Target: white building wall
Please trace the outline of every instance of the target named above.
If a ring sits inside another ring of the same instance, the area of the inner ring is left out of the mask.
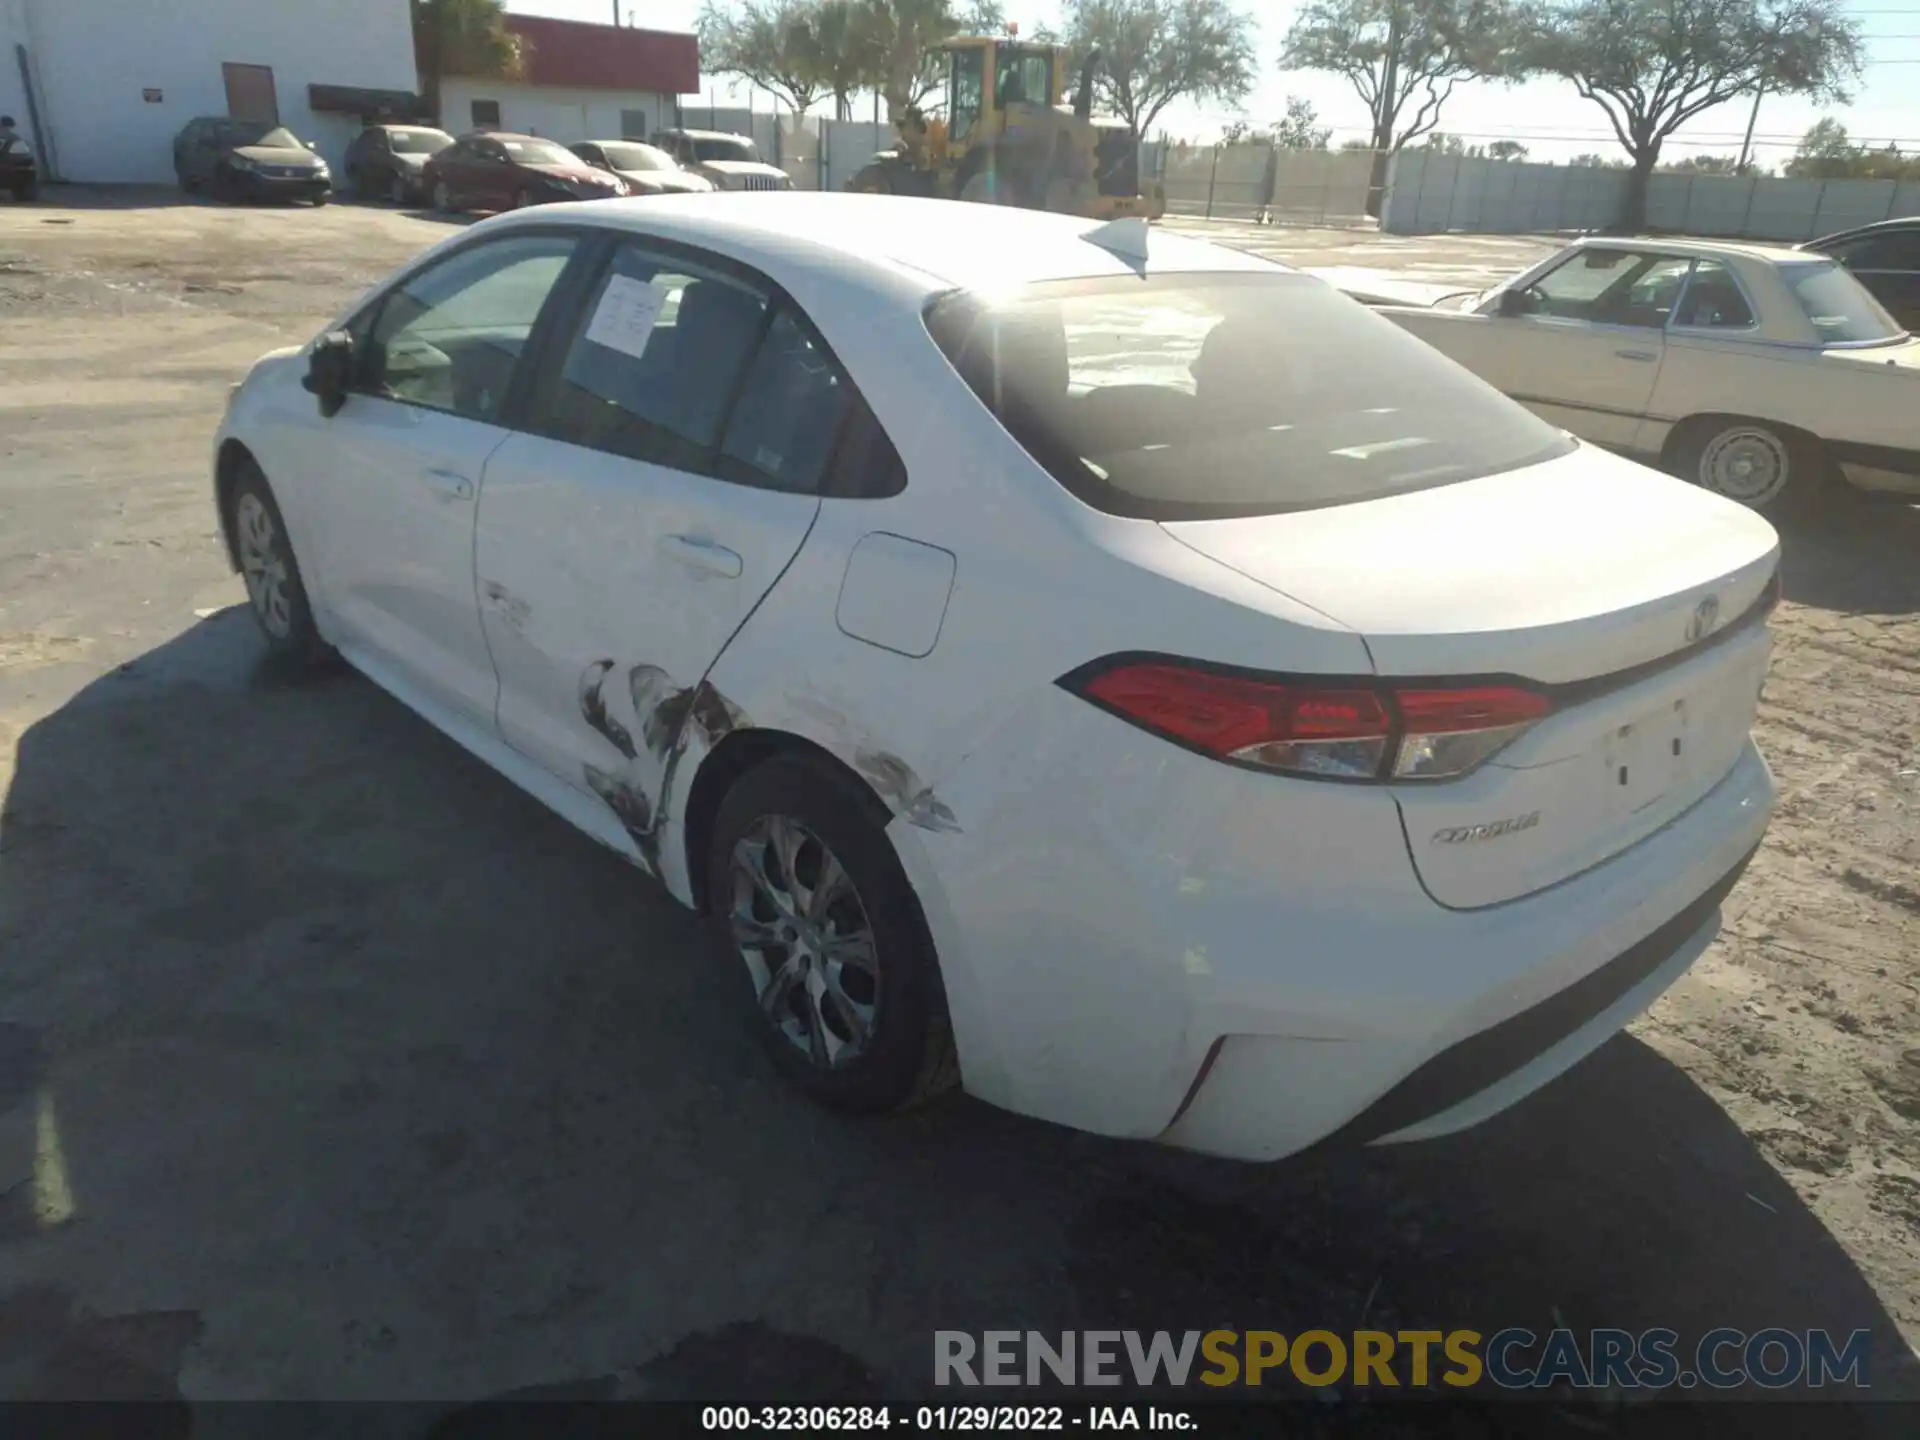
[[[442,83],[441,112],[443,128],[457,135],[474,128],[471,107],[474,100],[492,100],[499,104],[500,120],[494,128],[512,133],[537,134],[561,143],[622,138],[621,112],[634,109],[647,113],[647,135],[674,125],[674,97],[650,92],[531,86],[499,81],[449,77]]]
[[[345,147],[359,128],[357,116],[315,115],[308,106],[308,86],[313,83],[418,92],[408,0],[31,0],[0,0],[0,105],[27,130],[29,121],[13,46],[24,43],[32,56],[53,158],[61,179],[91,182],[172,183],[172,138],[193,117],[228,113],[222,62],[266,65],[273,69],[280,120],[339,167]],[[161,92],[157,104],[142,98],[149,88]]]

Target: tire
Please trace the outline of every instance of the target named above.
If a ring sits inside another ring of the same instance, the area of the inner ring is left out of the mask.
[[[895,188],[891,177],[886,168],[878,164],[871,164],[858,172],[849,185],[851,193],[886,195],[895,194]]]
[[[1764,514],[1779,514],[1803,511],[1829,490],[1830,463],[1818,441],[1794,431],[1750,419],[1728,416],[1688,421],[1673,450],[1681,478]]]
[[[321,208],[327,206],[333,198],[330,192],[317,195],[311,201],[314,208]]]
[[[874,798],[852,779],[802,754],[775,757],[742,775],[720,804],[706,861],[709,924],[721,953],[744,971],[755,1029],[774,1066],[789,1083],[823,1107],[846,1114],[881,1114],[914,1107],[957,1083],[958,1070],[937,959],[919,904],[888,840]],[[837,860],[845,884],[835,886],[823,912],[807,904],[824,871],[826,854]],[[865,929],[865,946],[835,945],[837,939]],[[781,839],[791,839],[790,866],[781,863]],[[867,965],[833,957],[864,954]],[[761,946],[749,942],[755,929],[767,939]],[[810,979],[821,985],[817,999],[806,986]]]
[[[304,582],[283,519],[264,474],[252,460],[243,461],[230,492],[228,522],[248,592],[249,607],[267,643],[271,656],[302,669],[316,667],[329,652],[315,625]]]
[[[397,207],[403,207],[410,203],[411,193],[404,176],[396,172],[391,177],[388,189],[388,200]]]
[[[454,198],[446,182],[442,180],[435,183],[432,193],[432,205],[436,212],[449,214],[454,212]]]

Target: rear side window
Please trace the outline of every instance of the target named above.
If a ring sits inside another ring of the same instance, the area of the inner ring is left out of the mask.
[[[554,438],[675,469],[702,473],[709,470],[729,403],[766,326],[767,297],[732,278],[626,246],[616,256],[586,309],[585,320],[566,357],[544,429]]]
[[[1821,343],[1857,343],[1899,338],[1904,332],[1871,295],[1846,269],[1828,259],[1815,262],[1782,264],[1779,271],[1811,323]]]
[[[1227,518],[1351,503],[1475,478],[1565,454],[1574,442],[1405,331],[1311,276],[1279,273],[1199,274],[1045,283],[990,301],[963,292],[938,300],[927,316],[929,331],[961,376],[1013,436],[1075,496],[1108,513],[1157,520]]]
[[[749,368],[726,431],[719,461],[720,478],[801,493],[819,493],[844,420],[850,388],[829,355],[813,340],[789,310],[782,310],[775,318]]]

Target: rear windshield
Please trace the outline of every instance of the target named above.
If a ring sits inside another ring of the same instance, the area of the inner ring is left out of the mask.
[[[1074,495],[1107,513],[1159,521],[1259,515],[1361,501],[1475,478],[1565,454],[1575,442],[1390,322],[1308,275],[1274,273],[1200,274],[1045,283],[991,301],[965,292],[942,298],[928,313],[928,327],[949,361],[1014,437]]]
[[[1811,322],[1821,343],[1856,343],[1895,339],[1906,333],[1850,272],[1831,260],[1780,265],[1781,273]]]

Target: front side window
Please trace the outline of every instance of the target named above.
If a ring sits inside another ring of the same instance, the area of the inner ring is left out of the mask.
[[[1047,104],[1049,100],[1052,65],[1050,56],[1041,53],[1001,50],[996,68],[996,101],[1002,107],[1012,104]]]
[[[1905,332],[1852,274],[1834,261],[1824,260],[1780,265],[1781,276],[1812,325],[1820,343],[1867,343],[1900,338]]]
[[[974,393],[1039,463],[1080,500],[1112,514],[1156,520],[1209,519],[1277,513],[1373,499],[1515,469],[1568,452],[1574,442],[1402,329],[1308,275],[1193,274],[1046,283],[993,301],[962,292],[938,301],[927,317],[933,338]]]
[[[382,398],[496,423],[519,358],[546,303],[575,249],[576,240],[564,235],[530,235],[507,238],[465,250],[405,281],[381,301],[365,339],[360,366],[360,389]]]
[[[1527,314],[1600,323],[1662,326],[1691,262],[1687,258],[1657,256],[1635,251],[1593,248],[1579,251],[1526,287]]]
[[[700,473],[710,469],[726,409],[761,336],[766,320],[767,296],[737,280],[630,246],[620,248],[587,306],[581,328],[568,351],[542,424],[552,438],[676,469]]]

